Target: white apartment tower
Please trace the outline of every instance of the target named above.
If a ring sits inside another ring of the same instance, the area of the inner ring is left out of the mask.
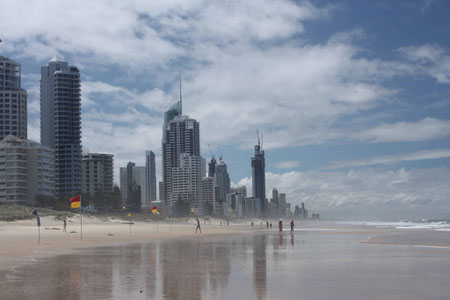
[[[179,115],[180,111],[173,109],[166,112],[165,128],[163,134],[162,150],[163,154],[163,192],[165,204],[167,205],[169,216],[173,213],[174,206],[179,199],[190,203],[191,205],[196,206],[197,212],[202,213],[203,209],[201,191],[204,164],[200,153],[200,128],[199,124],[195,119],[191,119],[187,116],[183,116]],[[190,181],[187,188],[183,182],[187,177]],[[169,112],[174,114],[167,117]],[[188,167],[193,169],[187,170]]]

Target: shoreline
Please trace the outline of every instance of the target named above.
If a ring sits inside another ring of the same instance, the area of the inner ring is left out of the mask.
[[[35,219],[27,220],[19,220],[10,222],[0,221],[0,267],[1,271],[32,262],[36,259],[61,255],[82,251],[83,248],[133,244],[138,243],[147,243],[190,238],[199,238],[224,235],[238,235],[260,233],[276,233],[278,229],[267,230],[264,224],[250,227],[249,222],[232,223],[228,226],[218,226],[222,220],[212,220],[211,224],[201,224],[202,234],[195,234],[195,219],[153,222],[139,221],[132,221],[130,237],[130,224],[122,219],[106,218],[100,218],[92,216],[83,216],[83,240],[80,240],[80,222],[79,214],[67,219],[67,232],[62,231],[62,221],[52,216],[41,217],[41,240],[39,245],[37,244],[38,232]],[[298,233],[340,235],[365,234],[369,237],[365,240],[354,240],[353,243],[371,245],[392,245],[450,249],[450,231],[419,230],[407,231],[395,229],[391,230],[369,226],[342,226],[341,224],[319,223],[310,224],[300,222],[295,231]],[[428,242],[423,238],[426,231],[425,237],[431,234],[433,239],[439,237],[438,242]]]
[[[450,231],[427,230],[423,230],[405,231],[399,231],[391,232],[391,234],[380,235],[370,236],[366,240],[360,241],[355,242],[359,244],[371,245],[394,246],[401,246],[418,247],[427,248],[446,249],[450,249]]]
[[[36,259],[47,257],[69,254],[87,248],[138,243],[147,243],[195,237],[199,238],[218,235],[227,235],[246,234],[256,231],[251,229],[245,224],[233,224],[229,226],[220,226],[214,223],[205,225],[201,224],[202,233],[195,233],[195,225],[192,220],[185,222],[147,222],[133,221],[130,234],[130,225],[123,220],[115,219],[101,220],[95,217],[83,217],[83,240],[80,239],[80,231],[79,216],[77,215],[67,220],[67,232],[62,231],[62,221],[56,220],[52,217],[41,217],[40,244],[38,244],[38,228],[35,220],[21,220],[10,222],[0,222],[0,270],[6,270],[14,267],[32,262]]]

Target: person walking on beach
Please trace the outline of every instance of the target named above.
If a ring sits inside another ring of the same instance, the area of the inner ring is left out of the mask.
[[[269,229],[269,222],[266,221],[266,229]]]
[[[63,232],[66,232],[66,225],[67,227],[66,219],[64,219],[63,222]]]
[[[252,229],[254,225],[253,221],[252,220],[251,225]]]
[[[292,236],[294,233],[294,225],[295,227],[294,221],[295,220],[291,219],[290,226],[291,229],[290,232]]]
[[[280,218],[279,222],[278,227],[279,225],[279,232],[281,235],[283,228],[283,222]]]
[[[197,223],[196,232],[196,234],[199,230],[201,234],[201,231],[200,222],[198,218],[196,218]]]

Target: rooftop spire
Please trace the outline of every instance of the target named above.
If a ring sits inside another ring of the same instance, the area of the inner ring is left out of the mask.
[[[180,100],[179,98],[180,106],[180,113],[182,116],[182,85],[181,70],[180,73],[179,78],[179,82],[180,88],[179,86],[180,92],[180,98],[179,96]]]

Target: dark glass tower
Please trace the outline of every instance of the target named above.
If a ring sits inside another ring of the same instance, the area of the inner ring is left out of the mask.
[[[146,151],[146,176],[145,180],[146,184],[146,205],[150,205],[152,201],[156,201],[156,174],[155,159],[155,155],[153,151]]]
[[[208,177],[214,177],[215,172],[217,163],[216,159],[213,156],[208,164],[209,168],[208,169]]]
[[[253,195],[256,199],[256,201],[260,201],[261,214],[262,216],[266,215],[266,201],[265,178],[265,160],[264,151],[261,146],[258,139],[258,144],[254,146],[255,151],[255,155],[251,158],[252,174],[252,189]]]
[[[49,147],[55,150],[56,191],[58,196],[66,196],[79,194],[81,190],[81,165],[82,157],[81,153],[82,149],[81,142],[81,105],[80,82],[80,73],[77,67],[73,66],[69,66],[67,62],[56,56],[49,61],[48,66],[41,67],[41,82],[40,86],[41,106],[41,144]]]
[[[6,57],[0,56],[0,141],[6,136],[11,135],[24,139],[27,139],[27,94],[25,90],[21,88],[21,65],[18,63]]]

